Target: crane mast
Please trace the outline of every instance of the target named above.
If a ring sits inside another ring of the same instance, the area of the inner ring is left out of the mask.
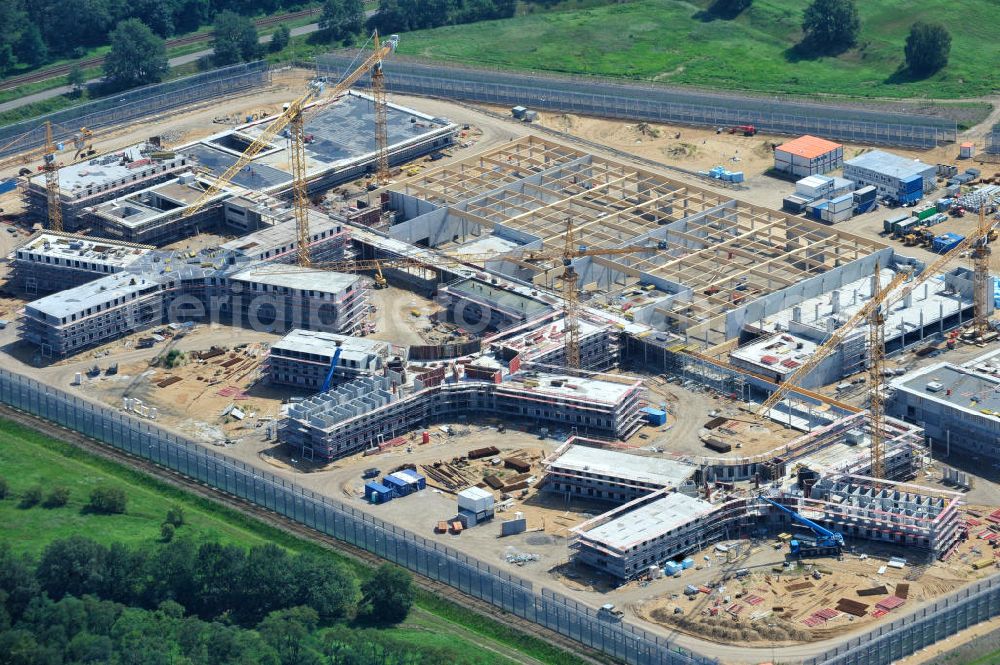
[[[980,338],[989,332],[989,300],[993,295],[990,287],[989,262],[991,251],[988,245],[991,225],[987,224],[986,209],[986,201],[980,205],[979,214],[979,220],[977,232],[978,238],[972,251],[974,278],[974,316],[972,330],[974,338]]]
[[[564,326],[566,366],[572,369],[580,368],[579,304],[577,287],[578,277],[572,264],[572,258],[574,254],[574,230],[571,216],[567,221],[564,250],[562,259],[564,271],[561,277],[563,289],[564,307]]]
[[[875,478],[881,478],[885,476],[884,456],[885,413],[883,384],[884,380],[885,345],[884,341],[885,329],[884,305],[877,303],[871,310],[868,317],[869,334],[868,347],[869,361],[868,376],[870,399],[869,414],[870,418],[871,438],[870,452],[871,456],[871,475]],[[881,292],[880,277],[880,266],[876,261],[872,284],[873,293]]]
[[[45,143],[42,168],[45,174],[47,198],[47,208],[49,223],[49,229],[55,231],[63,231],[62,212],[59,185],[59,167],[56,161],[56,147],[53,141],[52,126],[51,121],[45,121]]]
[[[297,112],[291,119],[289,148],[292,176],[294,213],[296,224],[297,246],[297,262],[299,266],[309,267],[311,263],[309,243],[310,237],[308,217],[308,205],[305,146],[304,118],[300,107]]]
[[[380,187],[387,185],[389,178],[387,119],[387,105],[386,86],[382,60],[380,58],[372,67],[371,82],[371,88],[374,106],[376,154],[376,184]],[[375,52],[379,52],[380,46],[378,33],[376,30],[373,37]]]

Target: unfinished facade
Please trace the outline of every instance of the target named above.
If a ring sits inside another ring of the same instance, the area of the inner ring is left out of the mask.
[[[97,240],[84,236],[53,232],[43,232],[32,237],[13,253],[14,282],[30,294],[68,289],[108,275],[125,271],[153,248],[148,246]]]
[[[317,390],[322,387],[330,370],[334,356],[340,351],[337,365],[334,369],[333,378],[338,382],[354,379],[363,376],[370,376],[383,372],[389,353],[389,343],[322,332],[296,329],[290,332],[277,342],[271,345],[265,368],[270,384]]]
[[[960,493],[852,475],[831,474],[822,477],[807,491],[792,489],[783,491],[773,499],[830,529],[843,533],[846,539],[854,538],[891,543],[922,551],[936,558],[945,555],[962,537],[965,527],[959,508],[962,502]],[[779,520],[783,528],[793,528],[786,514],[774,511],[770,518]]]
[[[575,550],[574,559],[623,581],[648,574],[650,569],[716,542],[741,535],[756,523],[756,512],[747,508],[753,504],[752,499],[739,499],[718,505],[677,492],[657,492],[635,500],[572,528],[575,537],[570,547]]]
[[[525,425],[531,423],[611,439],[628,438],[640,427],[641,381],[625,377],[601,379],[547,375],[530,378],[514,373],[501,382],[474,376],[467,370],[463,378],[445,380],[443,368],[439,375],[415,379],[413,385],[401,386],[400,376],[390,370],[386,376],[363,378],[337,386],[326,393],[318,394],[290,407],[288,415],[280,424],[279,438],[306,458],[336,459],[379,444],[436,421],[451,420],[462,414],[480,414]]]
[[[692,465],[663,458],[639,455],[594,447],[601,443],[573,437],[561,446],[543,461],[546,471],[542,486],[547,491],[579,498],[594,499],[617,503],[625,503],[659,490],[684,488],[693,492],[697,490],[691,480],[697,469]]]

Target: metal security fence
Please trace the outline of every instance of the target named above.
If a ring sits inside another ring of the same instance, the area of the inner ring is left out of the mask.
[[[887,665],[933,643],[968,627],[997,615],[1000,611],[1000,577],[994,576],[965,588],[911,614],[852,639],[816,658],[805,661],[805,665]]]
[[[385,522],[370,515],[181,438],[150,423],[98,405],[20,375],[0,369],[0,402],[40,417],[254,503],[338,539],[364,549],[433,580],[437,580],[492,605],[634,665],[707,665],[719,662],[681,648],[670,641],[628,623],[612,623],[600,619],[594,609],[543,588],[536,591],[531,583],[462,553]],[[804,665],[886,665],[964,628],[1000,614],[1000,575],[960,590],[902,618],[846,641],[821,655],[804,661]]]
[[[0,370],[0,402],[45,419],[249,501],[445,584],[633,665],[706,665],[717,662],[680,649],[668,641],[627,623],[612,623],[599,619],[596,610],[548,591],[535,592],[533,584],[450,548],[380,520],[372,516],[191,442],[153,425],[10,372]]]
[[[987,135],[986,139],[985,152],[991,155],[996,155],[1000,154],[1000,124],[995,124],[991,127],[991,131]]]
[[[386,62],[387,77],[393,90],[399,92],[504,105],[521,105],[554,111],[579,113],[611,118],[718,127],[752,124],[762,131],[789,135],[810,134],[845,141],[911,147],[932,147],[942,142],[954,142],[957,137],[956,121],[928,116],[880,112],[866,109],[828,106],[778,99],[684,91],[664,86],[621,83],[598,78],[526,74],[467,68],[441,63],[428,64],[395,57]],[[353,60],[352,53],[335,53],[317,57],[317,70],[320,75],[339,77]]]
[[[22,135],[27,135],[15,145],[0,153],[0,157],[28,150],[44,144],[45,134],[42,123],[47,120],[53,122],[53,137],[59,141],[66,141],[81,127],[96,129],[142,118],[193,103],[226,95],[238,91],[266,84],[270,79],[270,71],[266,62],[260,61],[226,67],[160,84],[142,87],[103,98],[95,101],[0,128],[0,145],[5,144]]]

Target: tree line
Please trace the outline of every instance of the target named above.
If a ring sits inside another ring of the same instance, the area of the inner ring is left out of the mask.
[[[404,621],[413,602],[414,591],[409,573],[387,563],[362,584],[348,568],[316,555],[292,554],[270,543],[248,549],[211,542],[198,545],[184,538],[151,548],[133,548],[117,542],[107,546],[79,535],[50,543],[37,560],[15,554],[8,544],[0,544],[0,653],[2,662],[12,665],[99,663],[156,665],[160,663],[275,665],[315,663],[405,665],[460,661],[432,648],[420,648],[370,630],[375,627]]]
[[[372,24],[383,33],[396,33],[436,27],[446,25],[462,24],[492,19],[510,18],[514,15],[516,8],[516,0],[380,0],[377,14],[373,15]]]
[[[216,16],[225,11],[246,15],[296,10],[307,4],[301,0],[143,0],[3,0],[0,7],[0,77],[17,65],[36,67],[52,60],[83,57],[90,48],[110,44],[113,31],[124,21],[132,19],[142,22],[156,37],[165,38],[194,31],[213,22]]]

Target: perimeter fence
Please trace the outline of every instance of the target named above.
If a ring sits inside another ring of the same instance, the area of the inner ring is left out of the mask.
[[[270,81],[270,71],[267,61],[258,61],[218,69],[162,83],[129,90],[84,104],[9,125],[0,128],[0,145],[14,144],[0,150],[0,158],[42,146],[45,142],[44,121],[53,123],[53,139],[59,142],[68,142],[81,127],[93,130],[137,120],[194,103],[228,95],[238,91],[264,85]]]
[[[382,521],[369,514],[184,439],[152,423],[91,402],[7,370],[0,370],[0,402],[44,419],[238,497],[376,555],[614,657],[630,665],[718,665],[718,660],[699,655],[627,622],[610,622],[599,617],[597,610],[544,588],[536,589],[532,583],[443,545]],[[957,591],[892,622],[842,642],[822,655],[800,661],[806,665],[887,665],[953,633],[1000,614],[1000,576],[994,576]]]
[[[189,441],[146,421],[112,410],[17,374],[0,369],[0,402],[57,424],[255,504],[430,578],[633,665],[712,665],[718,661],[693,654],[628,622],[612,622],[599,618],[596,610],[546,589],[535,590],[532,583],[448,547],[391,524],[335,500],[314,493],[295,484]]]
[[[786,99],[691,91],[651,84],[627,83],[596,77],[565,76],[480,69],[394,56],[385,62],[387,82],[395,92],[502,105],[518,105],[536,109],[622,119],[725,128],[752,124],[761,132],[793,135],[810,134],[841,141],[907,147],[925,148],[957,140],[957,124],[954,120],[922,115],[884,112],[870,109],[792,101]],[[317,58],[317,74],[337,80],[355,60],[354,52],[349,51],[322,55]]]

